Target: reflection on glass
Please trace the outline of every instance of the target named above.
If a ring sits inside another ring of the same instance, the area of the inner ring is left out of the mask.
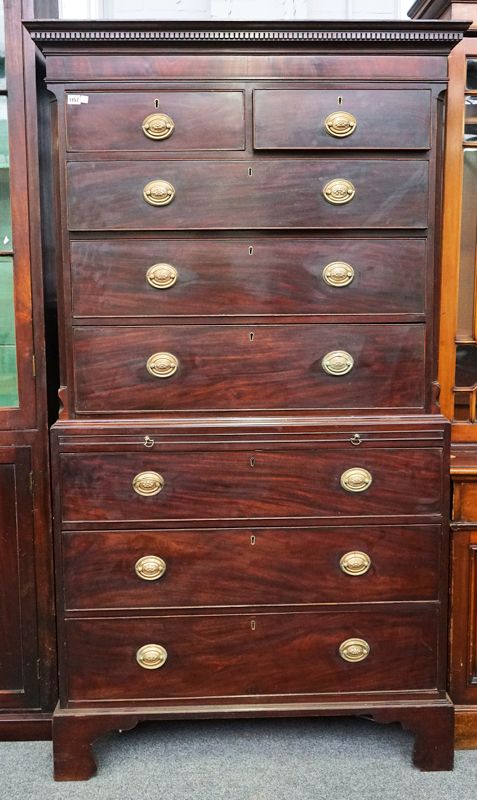
[[[477,96],[467,96],[465,100],[465,116],[464,139],[466,142],[477,141]]]
[[[456,350],[456,374],[455,383],[457,387],[465,388],[469,389],[477,385],[477,346],[473,344],[464,345],[460,344]]]
[[[8,131],[7,106],[7,100],[6,96],[0,96],[0,250],[12,250],[12,244],[11,215],[10,200],[9,171],[9,154]]]
[[[0,406],[18,407],[19,403],[18,390],[17,361],[15,330],[13,261],[12,257],[0,257]]]
[[[0,0],[0,90],[5,89],[6,84],[5,83],[5,41],[4,18],[4,7],[3,0]]]
[[[477,59],[467,59],[467,79],[466,83],[469,90],[477,90]]]
[[[460,261],[458,312],[457,331],[457,338],[461,340],[474,340],[474,323],[476,250],[477,236],[477,149],[464,148],[464,169]]]

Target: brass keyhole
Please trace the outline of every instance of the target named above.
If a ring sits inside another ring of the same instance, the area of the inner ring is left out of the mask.
[[[255,465],[255,457],[251,457],[250,460],[250,466],[253,468]]]
[[[255,620],[251,620],[250,625],[251,630],[254,631],[256,630],[256,622]]]
[[[342,105],[343,101],[343,100],[342,96],[338,96],[337,101],[338,101],[338,105]]]
[[[159,99],[155,99],[154,102],[154,106],[157,110],[159,107]]]
[[[252,177],[253,173],[253,170],[250,166],[248,169],[248,173],[249,177]]]
[[[249,335],[250,341],[253,342],[254,340],[254,336],[255,336],[254,332],[250,332]]]
[[[251,535],[250,538],[250,542],[251,546],[255,546],[256,542],[256,537],[255,535]]]
[[[249,249],[249,255],[252,256],[254,251],[254,250],[253,246],[250,246]]]

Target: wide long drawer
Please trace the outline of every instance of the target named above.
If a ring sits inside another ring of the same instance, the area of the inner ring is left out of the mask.
[[[360,449],[326,446],[311,451],[296,446],[262,451],[251,442],[239,447],[199,449],[182,452],[179,443],[174,451],[131,453],[117,445],[114,453],[63,453],[60,457],[62,519],[64,523],[78,522],[151,521],[166,524],[168,520],[263,519],[313,517],[340,517],[388,515],[441,515],[443,493],[442,450],[438,448],[372,447]]]
[[[67,169],[68,223],[71,230],[269,229],[349,228],[424,229],[428,223],[428,162],[423,160],[299,159],[284,160],[266,159],[248,161],[165,161],[69,162]],[[145,198],[145,192],[157,204],[152,206]]]
[[[405,149],[430,148],[430,90],[370,89],[355,89],[340,86],[339,91],[322,89],[254,90],[254,148],[259,149],[292,149],[331,148],[348,149],[352,148]]]
[[[76,392],[75,408],[80,413],[187,411],[371,409],[423,409],[425,402],[425,326],[420,324],[345,325],[327,324],[319,325],[303,324],[299,325],[183,325],[131,327],[106,327],[86,326],[74,328],[74,361]]]
[[[71,151],[146,151],[152,154],[168,151],[241,150],[245,147],[244,94],[240,91],[217,90],[211,91],[174,91],[156,88],[152,91],[111,91],[105,92],[89,91],[87,95],[88,102],[74,103],[78,95],[66,93],[67,149]]]
[[[324,239],[280,238],[254,239],[250,237],[239,241],[230,239],[137,239],[75,240],[70,243],[73,317],[104,317],[220,316],[232,319],[240,314],[248,316],[366,314],[423,314],[425,309],[426,245],[425,239]]]
[[[290,613],[125,618],[71,619],[65,622],[68,671],[68,696],[70,701],[118,700],[233,696],[342,693],[377,691],[432,690],[437,685],[437,608],[418,605],[412,609],[372,611],[333,611]]]
[[[64,534],[62,543],[65,599],[65,607],[70,610],[207,606],[227,606],[387,601],[404,600],[436,600],[438,592],[441,527],[436,525],[406,526],[353,526],[349,527],[303,528],[267,528],[99,532],[72,532]]]

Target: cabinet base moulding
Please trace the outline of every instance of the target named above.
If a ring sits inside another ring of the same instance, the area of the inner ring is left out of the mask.
[[[4,714],[0,715],[0,741],[48,741],[52,739],[52,717],[51,713],[33,712],[31,713]]]
[[[444,771],[453,769],[454,752],[453,743],[454,719],[454,707],[448,699],[431,703],[409,704],[404,702],[392,704],[357,703],[327,704],[263,704],[250,706],[232,705],[221,708],[204,705],[193,708],[184,706],[172,706],[162,710],[147,708],[136,709],[120,708],[89,712],[57,708],[53,716],[54,774],[56,781],[73,781],[86,780],[95,775],[97,768],[92,749],[94,741],[111,730],[125,731],[133,729],[139,722],[184,719],[229,719],[271,717],[283,717],[359,716],[367,718],[381,724],[400,723],[403,729],[415,735],[413,762],[421,771]]]

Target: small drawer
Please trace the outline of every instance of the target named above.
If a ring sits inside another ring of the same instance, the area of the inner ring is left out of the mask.
[[[152,154],[170,151],[243,150],[245,146],[244,101],[243,91],[172,91],[159,88],[153,92],[131,91],[88,92],[88,94],[66,94],[67,150],[72,151],[145,151]],[[87,98],[87,102],[77,102],[78,97]]]
[[[311,611],[288,613],[126,618],[70,619],[65,624],[68,677],[68,699],[73,702],[90,701],[155,700],[174,698],[243,697],[281,695],[318,695],[326,693],[378,692],[435,689],[437,681],[437,608],[418,605],[412,609],[372,611]]]
[[[167,449],[161,452],[126,452],[119,447],[113,453],[65,453],[61,455],[62,519],[64,523],[149,521],[166,525],[170,520],[265,519],[327,517],[440,515],[442,502],[442,450],[434,448],[411,449],[403,448],[336,448],[331,444],[311,450],[294,447],[270,450],[255,449],[251,442],[250,449],[237,449],[229,444],[227,449],[195,449],[185,452]]]
[[[107,327],[83,326],[74,329],[74,355],[76,394],[75,408],[78,413],[89,414],[116,412],[146,414],[151,411],[209,411],[365,409],[423,409],[425,400],[424,324],[400,324],[312,325],[182,325],[131,327],[111,326]]]
[[[428,223],[428,162],[423,160],[396,159],[366,160],[348,159],[265,159],[250,161],[150,161],[70,162],[67,166],[68,202],[68,223],[71,230],[135,230],[148,231],[199,229],[337,229],[344,228],[425,229]]]
[[[101,532],[66,532],[62,541],[65,582],[65,607],[70,610],[260,605],[414,600],[437,600],[441,526],[353,526],[348,528],[225,529]]]
[[[430,90],[370,89],[357,90],[345,88],[337,90],[310,89],[290,90],[254,90],[254,148],[259,149],[388,149],[428,149],[430,145],[431,95]]]
[[[256,239],[251,237],[240,241],[202,239],[167,239],[120,241],[111,239],[90,241],[75,240],[70,243],[73,316],[78,319],[90,317],[116,317],[215,316],[230,317],[245,316],[377,314],[381,320],[385,314],[425,314],[426,241],[422,239]]]

